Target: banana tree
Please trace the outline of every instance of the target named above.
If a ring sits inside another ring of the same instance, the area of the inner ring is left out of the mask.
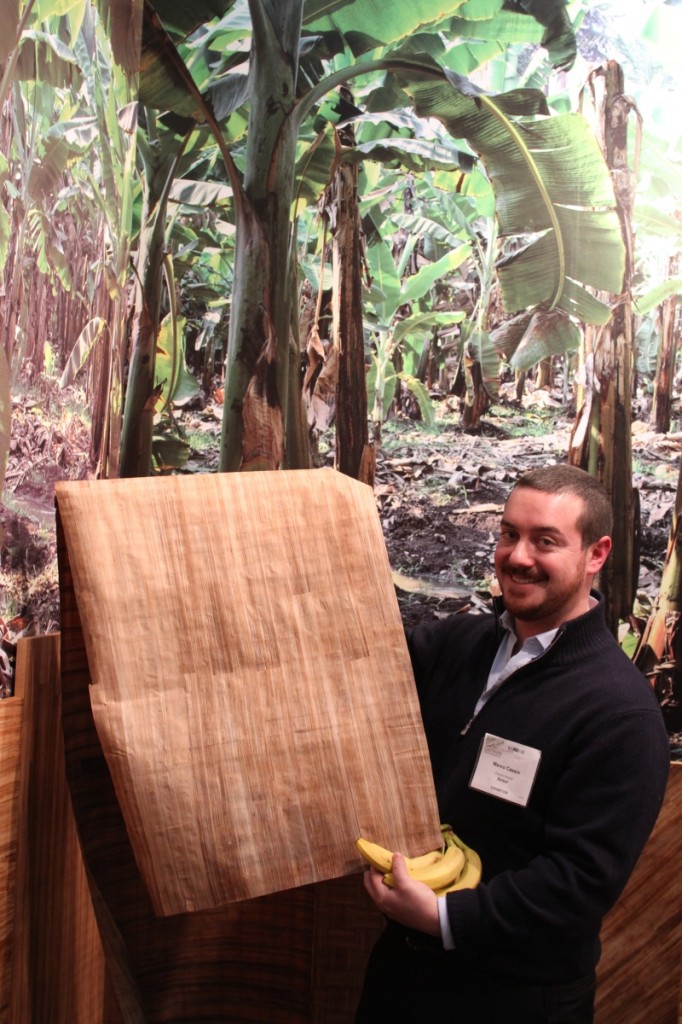
[[[305,119],[332,89],[361,75],[394,76],[388,91],[409,96],[419,116],[437,116],[459,138],[476,135],[484,162],[491,158],[501,191],[502,215],[514,233],[534,231],[542,235],[522,259],[518,256],[499,268],[513,302],[558,304],[560,300],[575,314],[588,304],[586,289],[572,282],[594,283],[564,238],[572,213],[555,204],[539,180],[540,151],[531,155],[524,138],[538,132],[533,123],[545,109],[542,95],[532,90],[521,91],[508,100],[488,101],[483,92],[424,53],[386,51],[379,60],[357,60],[359,54],[410,36],[434,19],[445,33],[462,3],[452,3],[445,17],[441,6],[425,0],[387,12],[341,3],[332,18],[321,15],[322,5],[298,2],[276,5],[254,0],[249,5],[251,28],[250,94],[244,176],[235,191],[237,243],[229,344],[221,468],[226,469],[307,465],[306,443],[300,428],[299,354],[290,337],[291,301],[295,286],[289,211],[293,196],[296,141]],[[194,26],[201,10],[180,13],[175,5],[158,0],[154,8],[166,27],[177,33]],[[544,25],[546,45],[559,41],[563,59],[572,34],[562,4],[551,5],[561,30]],[[490,14],[491,6],[504,18],[538,26],[532,17],[502,11],[503,5],[473,2],[466,6],[468,16]],[[344,66],[320,80],[321,55],[342,54]],[[202,43],[209,52],[212,40],[226,37],[235,20],[207,30]],[[593,179],[587,189],[570,191],[573,201],[580,190],[586,221],[597,190]],[[513,162],[516,176],[512,181],[503,169],[513,151],[524,155]],[[563,159],[570,157],[563,124],[553,142],[561,135]],[[538,273],[551,284],[545,289],[534,287],[531,279]],[[493,125],[504,126],[489,145],[485,140]],[[602,251],[607,252],[613,236],[599,208],[608,238]],[[513,121],[524,114],[529,121],[514,129]],[[585,154],[568,164],[574,173]],[[211,13],[233,6],[213,3]],[[546,129],[539,148],[546,149],[549,134]],[[576,125],[568,132],[581,136]],[[525,216],[517,216],[526,201]],[[552,174],[562,162],[555,159]],[[511,184],[517,195],[506,193]],[[582,151],[589,146],[581,137]],[[159,62],[154,71],[159,82]]]
[[[469,257],[471,251],[468,243],[462,243],[438,260],[424,266],[411,276],[403,277],[401,264],[395,265],[389,246],[384,242],[369,248],[370,269],[373,275],[375,294],[374,306],[375,314],[368,318],[368,328],[374,333],[375,343],[369,380],[372,418],[375,444],[381,440],[381,426],[394,394],[396,381],[400,379],[415,396],[420,405],[424,418],[428,418],[428,396],[416,376],[405,371],[397,372],[394,367],[395,352],[410,339],[423,339],[435,329],[445,333],[464,320],[464,313],[457,311],[441,311],[428,304],[429,308],[421,309],[418,304],[431,290],[437,282],[454,274]],[[412,310],[406,315],[397,315],[407,307]]]
[[[146,135],[139,134],[137,150],[143,170],[141,177],[143,189],[141,224],[137,247],[135,304],[131,342],[132,352],[122,429],[120,476],[147,476],[150,471],[154,421],[157,403],[156,362],[157,341],[161,323],[162,279],[166,241],[167,209],[172,187],[178,174],[177,169],[189,139],[188,132],[177,145],[163,147],[163,138],[155,129],[153,114],[146,115]]]
[[[639,566],[637,544],[639,533],[639,495],[632,486],[631,419],[634,330],[631,291],[633,239],[631,219],[634,175],[628,165],[627,135],[630,105],[625,93],[622,68],[615,62],[610,61],[592,73],[590,83],[595,95],[598,124],[602,127],[605,156],[617,186],[617,210],[626,258],[620,280],[605,288],[604,301],[614,303],[614,312],[610,322],[590,328],[585,334],[585,355],[590,371],[569,446],[569,462],[589,471],[602,481],[618,514],[614,518],[614,551],[601,574],[600,584],[607,601],[607,621],[615,635],[620,620],[626,619],[631,612],[636,594]]]
[[[139,48],[139,32],[133,70],[127,45],[128,64],[114,64],[105,31],[114,32],[115,13],[82,0],[30,0],[21,9],[19,4],[2,4],[2,37],[3,71],[0,83],[0,108],[9,113],[9,128],[2,134],[7,148],[0,158],[3,198],[0,208],[0,259],[5,280],[0,305],[3,350],[14,380],[30,366],[39,373],[46,357],[74,368],[73,345],[80,355],[92,350],[90,389],[93,408],[93,457],[100,473],[116,472],[121,400],[120,392],[125,305],[123,298],[128,267],[130,148],[132,106],[127,103],[135,90]],[[131,24],[120,35],[129,39]]]
[[[321,201],[320,209],[332,239],[332,329],[333,351],[337,359],[337,376],[335,392],[335,421],[336,427],[335,466],[339,471],[374,486],[375,452],[369,441],[365,379],[365,355],[362,296],[357,268],[364,260],[364,251],[358,193],[358,168],[349,162],[340,162]],[[312,326],[308,351],[317,344],[316,357],[324,363],[324,351],[319,341],[318,315]],[[338,132],[338,144],[353,148],[356,142],[353,126],[346,126]],[[348,105],[352,100],[352,94],[342,88],[339,99]]]

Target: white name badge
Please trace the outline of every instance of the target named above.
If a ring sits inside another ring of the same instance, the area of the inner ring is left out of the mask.
[[[474,770],[470,782],[471,788],[526,807],[537,772],[542,752],[535,748],[521,745],[486,732],[483,738]]]

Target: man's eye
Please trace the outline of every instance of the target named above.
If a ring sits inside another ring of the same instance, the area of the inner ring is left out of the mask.
[[[542,547],[547,548],[553,547],[555,543],[552,538],[547,537],[545,538],[541,538],[538,542],[538,546]]]

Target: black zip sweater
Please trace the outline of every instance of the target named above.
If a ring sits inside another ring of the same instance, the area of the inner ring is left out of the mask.
[[[447,895],[448,916],[459,961],[471,959],[471,966],[536,984],[557,984],[590,973],[599,959],[599,932],[603,916],[617,900],[652,829],[661,806],[669,770],[669,743],[660,708],[648,683],[616,643],[605,624],[602,598],[585,614],[562,625],[552,644],[539,659],[511,674],[472,721],[474,710],[503,635],[497,615],[456,614],[445,620],[416,626],[408,636],[441,816],[483,858],[483,884]],[[470,788],[469,784],[484,734],[488,733],[541,750],[541,759],[527,806],[523,807]]]

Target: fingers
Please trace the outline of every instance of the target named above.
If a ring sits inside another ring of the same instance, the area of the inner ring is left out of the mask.
[[[383,906],[384,899],[394,892],[398,891],[404,887],[406,882],[411,882],[405,863],[404,857],[397,852],[393,857],[391,868],[394,882],[393,886],[388,886],[384,881],[384,876],[382,872],[374,868],[369,868],[364,875],[364,885],[366,890],[378,905]]]
[[[405,925],[436,936],[440,935],[440,927],[436,895],[428,886],[410,877],[403,855],[394,854],[392,864],[393,886],[385,885],[381,871],[370,869],[365,872],[364,883],[366,891],[380,910],[389,918]]]

